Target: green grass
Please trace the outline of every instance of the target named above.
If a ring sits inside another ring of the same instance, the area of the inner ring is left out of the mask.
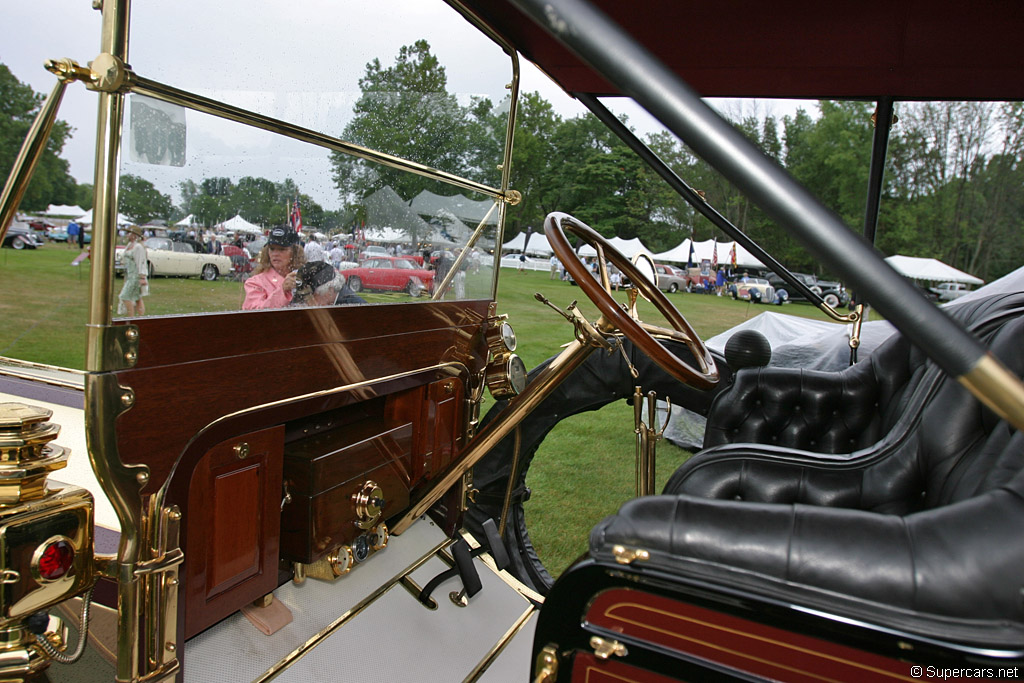
[[[526,506],[531,538],[549,570],[555,576],[586,549],[589,528],[634,495],[635,442],[632,408],[622,400],[595,412],[586,413],[564,420],[546,439],[532,462],[527,482],[534,494]],[[74,268],[70,264],[78,249],[52,243],[37,251],[0,250],[0,355],[75,368],[84,368],[85,326],[88,314],[89,262]],[[561,346],[572,339],[572,327],[559,314],[534,299],[538,291],[562,310],[575,300],[590,320],[596,318],[596,309],[575,285],[549,279],[548,272],[518,272],[504,268],[499,285],[498,312],[508,314],[517,334],[520,354],[530,369],[559,351]],[[241,284],[227,280],[205,282],[194,279],[155,278],[151,284],[152,294],[146,299],[147,313],[155,315],[239,309],[241,301]],[[677,293],[667,295],[705,340],[768,309],[818,319],[827,319],[817,308],[795,303],[782,308],[759,306],[722,297]],[[663,441],[658,446],[658,487],[691,454]],[[649,305],[640,307],[642,318],[653,323],[659,318]],[[370,295],[369,301],[387,300],[387,295]],[[625,304],[626,292],[617,292],[616,297]],[[115,298],[121,282],[115,280]]]

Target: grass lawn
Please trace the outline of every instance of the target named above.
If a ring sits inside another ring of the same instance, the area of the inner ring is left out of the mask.
[[[534,496],[526,504],[528,524],[538,553],[554,576],[585,550],[590,527],[633,495],[635,443],[632,408],[622,401],[563,421],[546,439],[533,461],[527,479]],[[0,249],[0,356],[83,369],[90,269],[89,260],[78,266],[69,265],[79,253],[77,248],[52,243],[37,251]],[[558,352],[561,346],[572,339],[572,327],[560,315],[533,298],[538,291],[562,310],[575,300],[590,319],[596,318],[596,309],[575,285],[549,279],[549,273],[503,269],[498,292],[498,312],[508,314],[517,334],[520,353],[529,369]],[[156,315],[239,309],[241,300],[241,284],[226,279],[208,283],[197,279],[155,278],[146,301],[147,314]],[[821,312],[806,304],[789,304],[782,308],[754,305],[724,297],[679,293],[667,295],[705,340],[767,310],[827,320]],[[690,454],[663,441],[658,446],[658,487]],[[651,307],[641,307],[642,318],[653,323],[658,317]],[[626,292],[617,292],[616,297],[626,303]],[[114,282],[115,298],[121,282]]]

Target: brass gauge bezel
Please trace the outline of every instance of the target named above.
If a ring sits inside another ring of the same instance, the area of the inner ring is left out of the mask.
[[[502,319],[492,322],[485,335],[490,353],[496,358],[515,351],[517,344],[516,334],[511,324]]]
[[[527,372],[523,360],[515,353],[506,353],[501,356],[494,358],[487,368],[485,380],[490,393],[497,399],[511,398],[518,395],[525,389]]]

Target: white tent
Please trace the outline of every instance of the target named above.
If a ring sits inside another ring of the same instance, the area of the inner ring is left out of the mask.
[[[528,254],[534,254],[544,256],[549,256],[554,252],[547,240],[546,235],[540,232],[534,232],[530,237],[526,250]],[[525,233],[520,233],[515,237],[502,245],[502,251],[523,251],[524,242],[526,237]]]
[[[236,233],[263,234],[263,228],[249,222],[237,214],[235,216],[221,223],[216,226],[217,230],[221,232],[227,232],[231,231]]]
[[[74,205],[49,205],[47,210],[42,214],[48,216],[78,216],[85,212],[81,207]]]
[[[91,226],[93,222],[93,210],[91,209],[73,220],[82,225]],[[131,219],[118,212],[117,219],[117,225],[130,225],[134,223]]]
[[[637,238],[626,240],[616,236],[606,240],[615,248],[628,258],[633,258],[636,254],[642,253],[652,257],[652,252]],[[578,251],[579,255],[588,257],[597,255],[597,250],[588,244],[584,244]]]
[[[983,284],[984,281],[933,258],[924,258],[895,255],[884,259],[891,267],[904,276],[912,279],[939,282],[956,282],[977,285]]]
[[[194,214],[190,214],[184,218],[176,223],[174,224],[177,226],[187,227],[194,224]]]
[[[720,265],[731,265],[731,253],[734,243],[736,247],[737,268],[764,268],[765,266],[740,244],[733,242],[717,242],[717,258]],[[686,239],[672,249],[654,255],[655,261],[686,264],[689,260],[691,239]],[[700,242],[693,242],[693,265],[698,267],[703,259],[712,260],[715,249],[715,241],[711,239]]]

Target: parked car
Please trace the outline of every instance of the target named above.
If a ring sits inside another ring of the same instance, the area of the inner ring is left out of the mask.
[[[770,284],[768,280],[760,278],[749,278],[745,281],[737,281],[728,287],[733,299],[744,300],[748,300],[753,303],[764,303],[769,304],[774,303],[780,305],[784,301],[777,296],[775,288]]]
[[[969,292],[966,284],[952,282],[942,283],[937,286],[929,289],[936,295],[939,301],[951,301],[963,296]]]
[[[386,247],[373,245],[371,246],[367,246],[360,254],[360,260],[377,257],[384,257],[389,256]]]
[[[658,285],[659,289],[672,293],[682,290],[686,290],[689,281],[685,274],[681,271],[672,266],[663,264],[655,264],[655,268],[658,278]]]
[[[382,256],[363,260],[358,267],[345,270],[349,287],[356,293],[366,290],[389,291],[404,291],[413,296],[417,296],[424,291],[433,292],[435,271],[419,268],[415,262],[405,257]]]
[[[9,227],[7,233],[5,234],[2,246],[9,247],[19,250],[28,248],[33,249],[42,246],[42,242],[29,226],[23,223],[13,222]]]
[[[805,284],[811,291],[820,295],[825,303],[834,309],[849,303],[850,298],[849,294],[841,283],[830,281],[818,280],[813,274],[799,273],[793,273],[796,278]],[[764,276],[774,288],[782,302],[789,301],[807,301],[804,296],[778,275],[772,272],[768,272]]]
[[[152,237],[145,240],[144,245],[147,251],[149,277],[158,276],[198,277],[210,281],[215,280],[222,274],[232,273],[234,269],[231,258],[225,255],[198,253],[190,243],[173,241],[165,237]],[[123,272],[124,266],[122,261],[123,249],[119,247],[115,254],[115,270],[119,273]]]

